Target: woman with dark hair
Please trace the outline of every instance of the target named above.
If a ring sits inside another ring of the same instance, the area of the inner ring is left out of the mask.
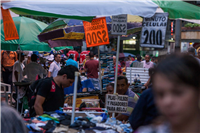
[[[165,58],[162,62],[160,62],[153,76],[153,89],[155,102],[160,113],[164,118],[159,125],[151,125],[139,128],[135,133],[200,133],[200,109],[199,105],[200,99],[200,66],[196,59],[189,55],[171,55]]]

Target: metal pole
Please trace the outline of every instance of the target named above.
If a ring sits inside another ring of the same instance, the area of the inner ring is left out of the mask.
[[[117,48],[116,62],[115,71],[115,78],[114,91],[114,95],[116,92],[117,88],[117,84],[118,70],[118,64],[119,56],[120,42],[120,35],[118,35]],[[113,113],[112,115],[113,119],[115,117],[115,113]]]
[[[100,84],[100,88],[99,88],[100,89],[100,93],[102,94],[102,90],[103,88],[102,88],[102,78],[101,78],[101,64],[100,64],[100,60],[99,60],[99,84]],[[98,57],[100,57],[100,50],[98,45]],[[100,59],[100,58],[99,58]]]
[[[74,90],[73,100],[72,113],[71,124],[75,123],[74,122],[75,115],[76,101],[77,89],[78,85],[76,84],[78,84],[78,80],[79,72],[75,72],[75,77]]]

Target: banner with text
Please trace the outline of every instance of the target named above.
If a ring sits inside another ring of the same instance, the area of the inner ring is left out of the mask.
[[[4,33],[5,41],[19,39],[19,36],[14,22],[9,11],[9,9],[3,9],[1,6],[2,15],[3,19]]]
[[[164,48],[165,42],[166,31],[168,18],[168,13],[156,13],[153,17],[149,18],[145,18],[143,19],[142,28],[140,43],[141,47],[161,48]]]
[[[87,46],[88,47],[95,47],[97,46],[109,44],[109,38],[107,26],[105,17],[100,18],[94,19],[93,19],[91,23],[86,21],[83,21],[84,28],[85,34],[85,38]]]
[[[106,97],[106,108],[108,112],[117,113],[125,113],[127,112],[128,102],[128,96],[126,95],[121,95],[107,94]]]

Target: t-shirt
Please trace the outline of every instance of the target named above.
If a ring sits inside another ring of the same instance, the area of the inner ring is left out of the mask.
[[[45,100],[43,104],[43,111],[52,111],[59,110],[59,107],[63,107],[64,103],[64,90],[57,85],[53,79],[54,78],[48,78],[44,80],[38,88],[37,96],[38,95],[39,95],[46,98],[45,99]]]
[[[119,77],[122,73],[121,65],[119,63],[118,65],[118,75]],[[116,66],[115,64],[114,67],[114,71],[115,73]]]
[[[35,62],[30,62],[25,68],[23,74],[23,75],[27,75],[27,78],[31,80],[31,81],[35,81],[37,75],[40,75],[41,78],[43,78],[43,74],[46,74],[46,70],[39,64]]]
[[[54,77],[56,77],[59,70],[61,69],[60,65],[61,64],[56,62],[56,61],[53,61],[50,66],[49,71],[51,72],[51,76]]]
[[[16,80],[14,72],[17,71],[19,75],[20,74],[20,79],[19,79],[21,81],[23,79],[23,74],[22,74],[23,73],[24,64],[23,63],[20,63],[21,65],[19,65],[19,61],[16,61],[13,67],[13,72],[12,72],[12,82],[19,82]],[[18,78],[19,78],[19,77]]]
[[[78,68],[78,63],[72,59],[68,59],[66,62],[66,66],[71,65],[72,65]]]
[[[133,110],[134,109],[137,102],[139,98],[131,89],[128,89],[126,93],[124,94],[127,95],[128,95],[128,104],[127,113],[125,113],[122,115],[130,116]]]
[[[98,78],[98,71],[99,65],[99,61],[95,60],[89,60],[85,63],[85,67],[87,70],[87,77],[90,78]]]
[[[146,68],[150,68],[154,67],[154,66],[153,62],[149,61],[150,62],[142,61],[143,65],[144,63],[143,67]]]

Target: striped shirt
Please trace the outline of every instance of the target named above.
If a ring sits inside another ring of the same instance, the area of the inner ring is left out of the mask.
[[[126,113],[122,115],[130,116],[133,110],[134,109],[137,102],[139,98],[131,89],[128,89],[126,93],[124,94],[127,95],[128,95],[128,104],[127,113]]]

